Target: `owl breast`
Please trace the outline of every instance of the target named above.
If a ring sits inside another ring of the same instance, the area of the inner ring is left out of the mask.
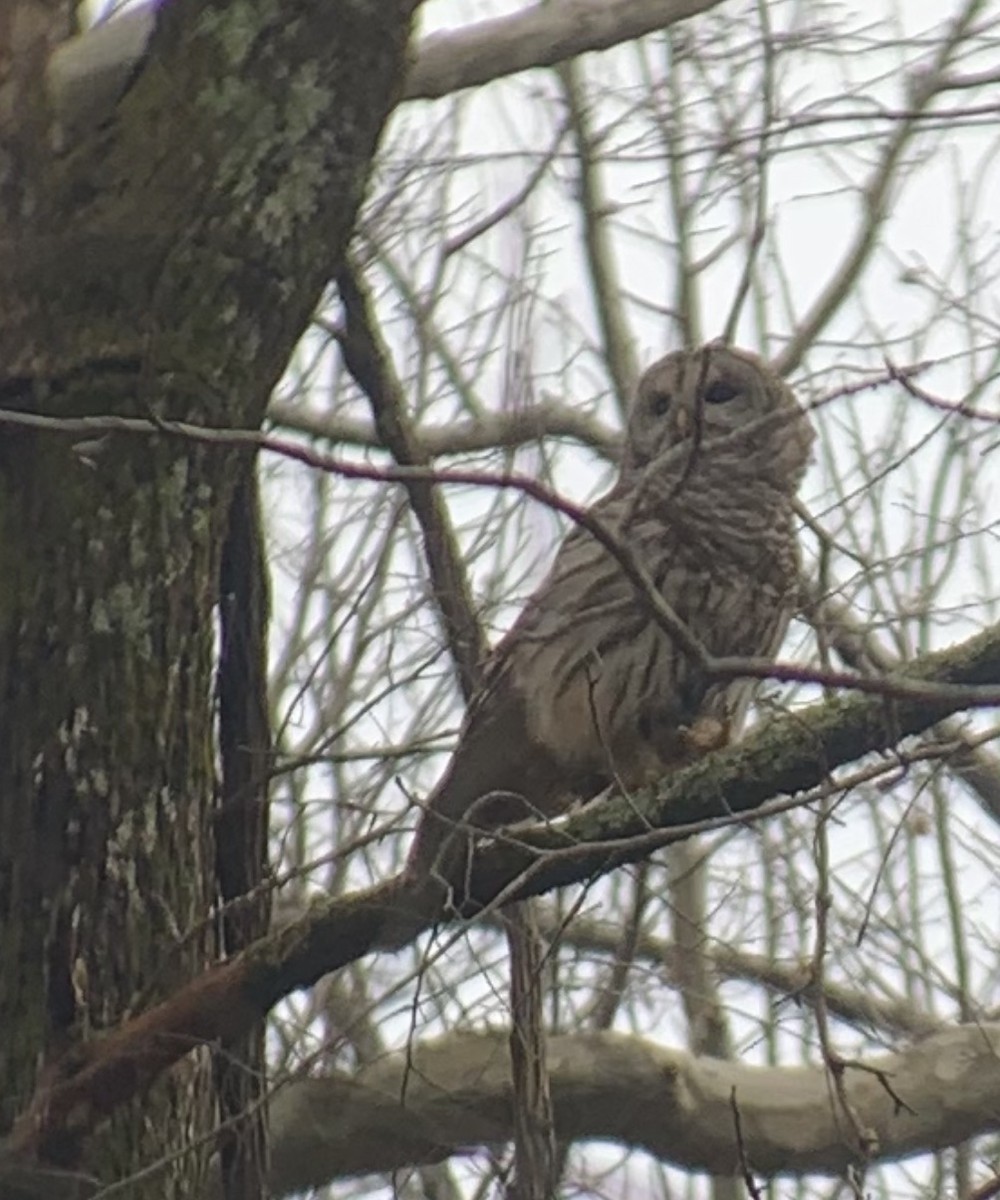
[[[524,661],[523,677],[532,689],[526,695],[531,733],[557,757],[575,789],[586,795],[615,780],[635,788],[691,758],[685,731],[700,717],[713,717],[726,727],[739,723],[754,684],[748,681],[713,682],[654,618],[617,562],[592,542],[590,552],[581,556],[574,575],[583,589],[575,592],[572,610],[535,612],[517,639],[522,653],[530,650],[531,662]],[[759,558],[752,573],[741,563],[660,534],[654,553],[644,554],[644,563],[671,608],[712,657],[774,655],[793,610],[794,554]],[[555,570],[548,596],[559,595],[567,581]]]

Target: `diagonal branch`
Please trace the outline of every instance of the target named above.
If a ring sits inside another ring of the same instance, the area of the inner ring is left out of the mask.
[[[818,585],[808,580],[804,586],[808,609],[814,614],[811,619],[831,641],[841,659],[854,670],[883,674],[901,670],[900,660],[854,619],[847,605],[831,597],[824,597]],[[955,721],[942,722],[936,734],[941,740],[956,743],[958,747],[948,757],[946,766],[975,796],[986,813],[1000,824],[1000,761],[982,746],[975,744]]]
[[[546,1059],[542,977],[543,953],[529,903],[511,906],[506,922],[511,972],[511,1059],[516,1108],[519,1114],[515,1155],[515,1179],[510,1194],[518,1200],[544,1200],[553,1192],[555,1161]],[[475,613],[461,557],[442,495],[430,479],[410,478],[404,485],[423,534],[424,549],[435,597],[467,703],[471,700],[480,682],[487,647]],[[395,374],[388,350],[378,330],[364,283],[351,267],[346,265],[336,279],[346,316],[346,330],[339,341],[349,370],[369,400],[380,439],[400,466],[427,466],[431,464],[413,431],[406,409],[402,386]]]
[[[587,52],[607,49],[648,34],[716,7],[718,0],[574,0],[562,0],[558,3],[532,5],[508,16],[488,20],[428,37],[418,46],[418,57],[405,88],[404,99],[436,98],[535,67],[553,66]]]
[[[831,771],[869,753],[890,751],[900,740],[921,733],[963,708],[959,687],[1000,683],[1000,624],[958,645],[917,659],[908,668],[909,681],[950,685],[945,692],[901,695],[895,700],[859,693],[792,712],[741,743],[677,773],[655,793],[597,802],[555,825],[518,829],[518,838],[498,838],[478,848],[467,889],[482,908],[593,878],[623,863],[643,859],[656,848],[720,824],[747,819],[777,794],[791,795],[829,784]],[[256,943],[237,958],[207,972],[172,997],[109,1034],[77,1048],[49,1067],[32,1101],[0,1151],[19,1160],[66,1163],[85,1138],[123,1103],[143,1093],[163,1071],[201,1044],[248,1029],[284,997],[379,947],[387,916],[400,905],[419,913],[425,927],[454,917],[437,909],[420,912],[421,888],[399,877],[366,891],[317,903],[304,918]]]
[[[948,68],[962,49],[970,27],[979,15],[983,0],[966,0],[964,7],[951,23],[951,27],[925,69],[911,69],[910,111],[888,138],[879,161],[860,193],[860,218],[839,265],[809,310],[802,318],[784,349],[772,365],[779,374],[788,375],[798,367],[807,351],[840,309],[845,299],[855,291],[859,279],[878,244],[878,235],[890,212],[892,192],[898,181],[900,164],[922,125],[922,119],[938,96],[949,86]]]
[[[410,503],[422,531],[424,550],[435,599],[466,701],[470,699],[479,682],[486,645],[474,608],[457,542],[443,498],[430,478],[410,478],[404,482]],[[370,402],[379,439],[399,466],[430,466],[430,458],[415,435],[406,408],[402,385],[394,371],[388,350],[378,330],[367,291],[354,269],[348,265],[336,278],[346,317],[346,329],[339,342],[349,371]]]
[[[427,37],[418,47],[402,99],[436,98],[536,67],[551,66],[586,52],[608,49],[716,7],[721,0],[564,0],[557,4],[536,4],[504,17],[484,21]],[[156,21],[157,4],[145,3],[62,44],[50,58],[47,83],[52,106],[66,133],[76,132],[103,119],[115,103],[145,51]]]

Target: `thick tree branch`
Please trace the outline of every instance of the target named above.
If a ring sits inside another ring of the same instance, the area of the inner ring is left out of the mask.
[[[811,620],[831,642],[842,660],[853,669],[877,675],[901,670],[899,659],[853,617],[847,605],[831,597],[824,597],[817,584],[807,583],[805,587],[807,602],[813,613]],[[947,769],[966,785],[992,819],[1000,823],[1000,761],[984,747],[972,743],[957,721],[946,721],[935,731],[941,740],[957,744],[957,748],[947,757]]]
[[[723,1174],[733,1171],[738,1158],[731,1103],[739,1105],[743,1137],[751,1168],[765,1176],[844,1172],[849,1166],[889,1161],[944,1147],[997,1127],[996,1095],[1000,1092],[1000,1024],[959,1026],[937,1033],[900,1052],[845,1066],[846,1094],[870,1137],[870,1157],[850,1141],[823,1067],[771,1068],[700,1058],[629,1035],[602,1033],[554,1036],[549,1045],[556,1126],[560,1140],[613,1140],[678,1168]],[[387,1056],[353,1076],[339,1075],[296,1082],[279,1091],[272,1104],[274,1145],[273,1190],[279,1197],[355,1174],[390,1171],[509,1141],[512,1134],[509,1069],[502,1033],[455,1034]]]
[[[532,68],[550,66],[584,53],[609,49],[718,6],[719,0],[563,0],[558,4],[530,6],[516,13],[430,36],[418,47],[403,99],[435,98]],[[155,22],[155,5],[147,4],[133,9],[62,45],[52,57],[47,80],[53,104],[67,135],[100,120],[115,101],[145,50]]]
[[[963,707],[957,687],[1000,682],[1000,624],[959,645],[912,662],[907,679],[953,685],[947,692],[893,699],[859,693],[793,712],[741,743],[678,773],[654,794],[599,801],[552,827],[536,826],[486,844],[477,852],[469,880],[469,895],[483,908],[595,877],[623,863],[640,860],[659,847],[716,824],[749,817],[769,799],[830,784],[830,772],[869,753],[890,751],[905,738],[921,733]],[[90,1042],[53,1065],[7,1142],[6,1153],[42,1161],[78,1143],[123,1102],[143,1092],[163,1070],[200,1044],[250,1028],[281,998],[379,947],[388,912],[400,906],[420,914],[425,927],[454,917],[437,909],[422,911],[423,890],[399,877],[367,891],[318,903],[305,918],[253,945],[238,958],[205,974],[167,1001],[133,1019],[108,1037]]]
[[[436,98],[531,68],[551,66],[587,52],[603,50],[638,38],[715,7],[720,0],[617,0],[612,4],[599,0],[564,0],[557,4],[531,6],[509,16],[492,19],[427,38],[419,47],[417,60],[406,87],[406,99]]]

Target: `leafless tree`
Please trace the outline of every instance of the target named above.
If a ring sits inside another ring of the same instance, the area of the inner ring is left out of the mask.
[[[544,1062],[559,1192],[619,1195],[986,1197],[1000,1193],[1000,895],[998,520],[996,58],[1000,8],[970,0],[854,12],[834,5],[567,0],[483,20],[430,3],[402,63],[413,4],[216,3],[171,0],[71,42],[68,8],[14,0],[0,15],[0,522],[0,730],[0,1051],[5,1069],[0,1197],[57,1195],[480,1194],[533,1192],[511,1081],[511,1006],[503,904],[535,896],[534,1020],[545,1032]],[[778,660],[712,663],[762,680],[746,737],[645,792],[604,798],[563,820],[479,845],[464,882],[479,911],[463,921],[445,907],[406,948],[376,953],[385,907],[408,900],[400,869],[422,804],[443,768],[484,657],[544,572],[557,542],[613,477],[625,411],[642,367],[669,350],[720,337],[758,351],[796,387],[821,435],[801,503],[802,605]]]

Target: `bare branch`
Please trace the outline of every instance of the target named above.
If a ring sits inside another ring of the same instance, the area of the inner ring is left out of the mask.
[[[738,1103],[745,1154],[752,1169],[761,1175],[839,1174],[859,1162],[844,1138],[842,1121],[832,1106],[824,1067],[767,1068],[696,1057],[631,1035],[593,1033],[551,1037],[553,1101],[559,1138],[612,1140],[684,1169],[724,1173],[739,1161],[731,1104]],[[275,1170],[271,1185],[280,1196],[318,1186],[344,1176],[397,1169],[481,1146],[499,1146],[511,1138],[510,1077],[502,1033],[452,1035],[382,1059],[353,1077],[338,1075],[288,1084],[272,1101]],[[1000,1025],[957,1026],[927,1038],[898,1053],[846,1066],[844,1086],[852,1107],[870,1135],[877,1160],[890,1161],[945,1146],[995,1126],[995,1098],[1000,1087]],[[405,1074],[405,1104],[400,1102]]]
[[[569,405],[552,399],[542,404],[493,412],[484,412],[473,419],[467,419],[448,426],[421,426],[413,429],[413,436],[419,443],[422,454],[431,459],[521,446],[544,439],[564,438],[571,439],[589,447],[610,461],[617,461],[620,445],[618,433]],[[335,444],[352,445],[364,448],[385,448],[371,423],[338,414],[315,415],[302,412],[300,405],[274,397],[268,411],[269,418],[279,427],[311,437],[322,438]]]
[[[511,1011],[508,1041],[514,1115],[514,1179],[508,1191],[508,1200],[548,1200],[556,1194],[559,1163],[556,1151],[546,1024],[544,975],[545,949],[534,916],[534,904],[527,902],[511,906],[506,912],[511,982],[510,989]]]
[[[921,124],[920,118],[947,85],[946,69],[963,42],[982,5],[980,0],[966,0],[964,7],[956,18],[926,69],[915,68],[912,74],[911,114],[896,127],[886,144],[879,163],[871,174],[860,195],[860,216],[850,244],[841,262],[773,365],[782,375],[796,370],[804,355],[853,290],[878,241],[878,234],[888,214],[890,197],[898,179],[900,163]]]
[[[442,497],[429,479],[411,478],[404,485],[422,531],[424,551],[437,605],[466,700],[471,697],[479,681],[487,646],[472,602],[471,593],[449,515]],[[400,466],[426,466],[429,460],[412,431],[402,387],[391,364],[389,352],[377,328],[368,295],[360,279],[349,266],[337,276],[338,289],[346,312],[346,329],[340,341],[348,369],[369,399],[381,442]]]
[[[861,1028],[874,1027],[886,1033],[924,1036],[940,1029],[940,1022],[905,1000],[895,1002],[881,999],[860,987],[851,988],[827,979],[824,984],[827,1008],[839,1019]],[[753,982],[795,1004],[809,999],[815,984],[802,962],[782,962],[763,954],[754,954],[742,948],[711,942],[703,947],[711,969],[725,979]],[[610,956],[620,951],[621,931],[617,923],[579,916],[567,925],[546,908],[538,916],[541,931],[550,937],[560,936],[565,947]],[[670,986],[681,987],[682,974],[677,946],[667,939],[643,932],[635,938],[634,956],[644,964],[663,964]]]
[[[405,90],[405,99],[436,98],[530,68],[551,66],[586,52],[601,50],[630,41],[715,7],[719,0],[617,0],[611,4],[601,0],[564,0],[556,4],[536,4],[507,17],[488,20],[450,32],[432,35],[421,44]]]
[[[419,46],[403,99],[437,98],[531,68],[549,66],[587,52],[608,49],[713,8],[721,0],[618,0],[614,4],[595,0],[563,0],[560,4],[530,6],[518,13],[430,36]],[[156,21],[156,4],[142,4],[64,43],[52,54],[48,69],[48,88],[54,109],[66,135],[99,122],[113,106],[145,51]]]
[[[603,343],[603,356],[613,383],[619,414],[625,420],[639,377],[633,340],[626,319],[610,235],[608,205],[602,184],[598,143],[591,130],[592,120],[575,62],[565,62],[558,73],[569,114],[569,122],[576,150],[580,207],[587,266],[590,275],[591,293],[596,310]]]
[[[805,587],[808,601],[807,608],[813,621],[821,625],[824,636],[828,637],[844,662],[853,669],[875,675],[899,671],[903,664],[853,618],[847,606],[831,597],[822,597],[816,585],[807,583]],[[941,722],[934,734],[943,742],[952,743],[953,747],[945,760],[948,768],[972,791],[988,814],[1000,823],[1000,761],[986,749],[973,743],[956,721]]]
[[[468,879],[455,880],[481,909],[591,878],[625,862],[641,860],[658,847],[725,823],[741,822],[777,793],[793,794],[821,784],[839,766],[925,730],[961,707],[959,701],[902,698],[889,707],[881,698],[858,695],[796,711],[743,742],[672,775],[656,794],[598,801],[553,826],[517,827],[516,834],[499,835],[476,852]],[[305,918],[256,942],[238,957],[206,972],[166,1001],[132,1019],[107,1036],[77,1047],[48,1067],[33,1100],[0,1150],[24,1161],[47,1160],[57,1149],[77,1144],[121,1105],[143,1091],[164,1071],[198,1045],[252,1028],[280,999],[378,948],[396,909],[407,910],[411,939],[424,927],[455,916],[444,911],[436,888],[430,905],[421,884],[398,877],[378,887],[316,904]],[[1000,625],[948,651],[928,655],[910,665],[911,678],[975,685],[1000,678]]]

